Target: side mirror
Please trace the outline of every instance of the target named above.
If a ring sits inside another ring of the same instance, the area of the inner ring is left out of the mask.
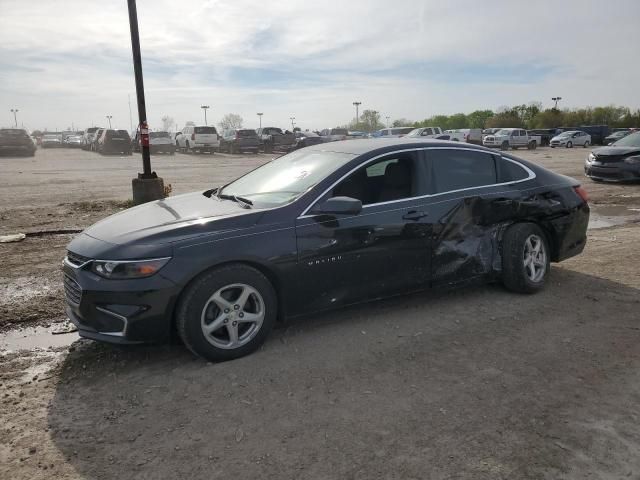
[[[609,142],[607,145],[609,146],[613,144],[613,142]]]
[[[314,213],[329,214],[359,214],[362,210],[362,204],[361,200],[349,197],[341,196],[330,198],[321,204],[314,208]]]

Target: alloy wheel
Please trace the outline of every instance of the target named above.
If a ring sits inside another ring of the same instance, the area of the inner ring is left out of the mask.
[[[533,282],[536,283],[540,282],[544,277],[547,266],[547,257],[544,242],[541,237],[535,234],[531,234],[525,241],[524,245],[523,262],[526,276]]]
[[[259,292],[254,288],[246,284],[238,283],[225,286],[216,291],[205,304],[201,316],[201,324],[202,332],[207,341],[217,348],[226,349],[236,349],[248,343],[259,332],[265,317],[265,303]]]

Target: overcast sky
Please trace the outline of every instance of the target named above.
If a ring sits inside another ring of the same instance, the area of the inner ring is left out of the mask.
[[[286,127],[294,115],[298,127],[315,129],[345,124],[354,117],[353,100],[362,101],[361,109],[375,109],[392,118],[422,119],[434,114],[464,112],[540,100],[549,107],[552,96],[563,96],[561,107],[616,104],[639,108],[640,0],[557,1],[327,0],[320,2],[297,1],[199,0],[137,0],[149,121],[152,128],[159,126],[162,115],[173,116],[181,127],[189,119],[203,124],[202,104],[210,105],[208,121],[216,124],[224,113],[240,113],[247,127],[258,127],[256,112],[264,112],[263,125]],[[0,0],[0,127],[13,124],[12,108],[19,108],[18,121],[28,128],[64,129],[73,123],[76,128],[106,124],[105,115],[113,115],[114,128],[130,128],[128,98],[130,94],[135,125],[137,115],[126,0]]]

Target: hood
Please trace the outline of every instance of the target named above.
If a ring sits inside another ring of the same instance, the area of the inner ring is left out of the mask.
[[[83,233],[96,239],[119,245],[131,243],[158,244],[168,244],[199,236],[207,235],[245,228],[253,224],[260,215],[259,210],[244,209],[238,203],[228,200],[220,200],[215,197],[206,197],[200,192],[194,192],[148,203],[120,212],[100,221],[87,229]],[[233,226],[225,225],[223,220],[234,216]]]
[[[592,153],[597,156],[622,156],[640,153],[640,146],[633,147],[629,146],[604,146],[593,150]]]

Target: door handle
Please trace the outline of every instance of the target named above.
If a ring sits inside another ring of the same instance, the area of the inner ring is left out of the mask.
[[[424,217],[428,216],[428,213],[423,211],[418,211],[412,210],[403,215],[402,219],[409,220],[418,220]]]

